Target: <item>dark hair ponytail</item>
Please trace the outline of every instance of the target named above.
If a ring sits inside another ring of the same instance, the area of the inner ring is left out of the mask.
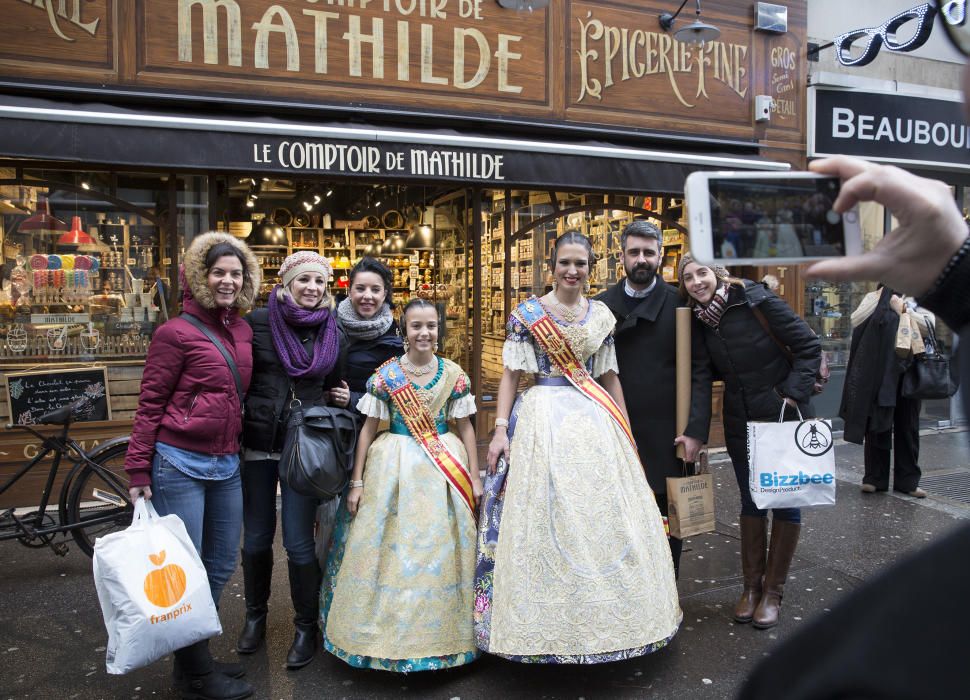
[[[582,246],[587,250],[589,268],[591,273],[596,259],[590,239],[577,229],[571,229],[566,231],[557,238],[553,250],[550,261],[551,270],[555,270],[560,246],[568,244],[577,244]]]

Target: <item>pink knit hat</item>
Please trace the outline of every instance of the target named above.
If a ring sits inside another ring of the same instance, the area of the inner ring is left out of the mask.
[[[288,287],[291,281],[304,272],[316,272],[324,276],[328,282],[332,276],[332,268],[328,259],[313,251],[305,250],[290,254],[283,262],[279,271],[283,286]]]

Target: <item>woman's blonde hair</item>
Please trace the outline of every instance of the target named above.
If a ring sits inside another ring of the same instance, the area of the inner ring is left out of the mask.
[[[335,303],[333,297],[330,293],[329,289],[325,287],[323,296],[314,309],[326,308],[332,311],[335,307]],[[277,300],[281,302],[287,300],[296,303],[295,299],[290,291],[288,286],[284,287],[280,283],[273,292],[277,295]]]

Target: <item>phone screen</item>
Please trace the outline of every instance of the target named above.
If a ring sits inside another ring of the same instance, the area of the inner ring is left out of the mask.
[[[846,255],[842,216],[831,209],[839,191],[840,183],[837,178],[809,178],[741,179],[711,177],[708,181],[710,197],[712,231],[715,257],[720,259],[741,258],[783,258],[826,257]]]

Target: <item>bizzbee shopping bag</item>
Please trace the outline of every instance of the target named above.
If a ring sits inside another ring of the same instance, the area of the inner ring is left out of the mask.
[[[106,665],[109,674],[123,674],[146,665],[175,650],[222,633],[221,626],[211,594],[205,569],[180,518],[176,515],[158,516],[151,503],[140,498],[135,502],[133,524],[126,529],[97,539],[94,549],[93,567],[95,584],[108,634]]]
[[[831,421],[823,419],[810,419],[795,421],[783,422],[784,405],[778,422],[748,422],[749,489],[753,500],[758,509],[779,508],[793,508],[821,505],[834,505],[836,491],[834,454]]]

